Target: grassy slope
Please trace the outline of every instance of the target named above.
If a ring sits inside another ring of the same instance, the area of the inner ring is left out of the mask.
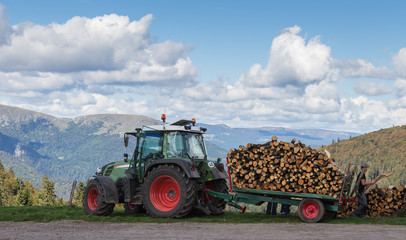
[[[325,147],[322,147],[318,150],[327,149],[335,160],[342,170],[345,169],[349,161],[359,166],[361,163],[366,162],[371,166],[368,174],[370,178],[376,170],[381,172],[391,170],[395,172],[386,182],[380,183],[383,185],[389,185],[402,186],[406,185],[406,125],[380,130],[355,137],[347,140],[343,140]]]
[[[0,221],[28,221],[45,222],[61,220],[78,220],[96,222],[145,222],[164,223],[187,222],[231,223],[302,223],[298,216],[289,216],[285,217],[279,216],[269,216],[263,213],[245,213],[227,212],[222,216],[190,215],[189,217],[180,219],[162,219],[152,218],[145,214],[129,215],[124,213],[124,210],[115,210],[111,216],[107,217],[98,217],[85,215],[83,208],[75,207],[0,207]],[[370,218],[347,217],[331,220],[321,221],[325,223],[348,224],[378,224],[401,225],[406,225],[406,217],[386,217]]]

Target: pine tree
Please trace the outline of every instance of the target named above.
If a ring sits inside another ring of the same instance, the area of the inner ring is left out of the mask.
[[[45,174],[41,181],[41,183],[42,189],[39,190],[36,203],[39,205],[50,205],[54,206],[56,203],[56,196],[54,186],[54,182],[49,179],[46,174]]]
[[[19,190],[16,196],[15,205],[20,206],[29,206],[33,205],[33,202],[31,194],[29,190],[24,186],[23,188]]]
[[[73,204],[77,206],[83,206],[83,196],[85,188],[85,186],[83,182],[79,182],[79,183],[76,189],[76,192],[73,198]]]

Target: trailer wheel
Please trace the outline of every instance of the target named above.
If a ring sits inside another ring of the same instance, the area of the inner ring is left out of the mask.
[[[91,180],[87,186],[84,192],[83,203],[84,209],[86,214],[90,215],[105,216],[111,215],[114,209],[115,205],[114,203],[106,203],[104,200],[104,195],[103,188],[98,180]]]
[[[207,204],[207,203],[211,202],[211,206],[209,207],[211,216],[212,215],[219,215],[224,213],[225,205],[226,207],[226,203],[223,198],[218,198],[208,195],[205,191],[203,197],[203,202]],[[220,179],[218,180],[210,181],[205,183],[206,188],[217,192],[224,193],[228,193],[228,186],[225,179]]]
[[[142,212],[143,208],[142,205],[133,204],[129,202],[126,202],[124,203],[125,213],[129,214],[133,214]]]
[[[186,216],[191,210],[196,200],[196,190],[194,186],[194,181],[186,176],[185,172],[177,166],[164,164],[166,165],[160,165],[148,173],[142,187],[142,195],[144,208],[146,209],[147,213],[153,217],[166,218],[180,218]]]
[[[299,205],[299,215],[302,221],[308,223],[314,223],[319,221],[324,217],[325,213],[325,209],[324,205],[320,200],[316,199],[306,198],[301,201]]]

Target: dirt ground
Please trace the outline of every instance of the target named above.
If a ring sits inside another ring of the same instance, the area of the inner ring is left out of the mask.
[[[28,239],[32,240],[39,239],[56,239],[60,240],[69,239],[153,239],[250,239],[349,239],[406,239],[406,226],[378,225],[322,224],[324,223],[310,224],[289,224],[285,223],[271,224],[225,224],[203,223],[190,223],[186,222],[178,223],[98,223],[78,221],[56,221],[47,223],[29,222],[0,222],[0,239]]]

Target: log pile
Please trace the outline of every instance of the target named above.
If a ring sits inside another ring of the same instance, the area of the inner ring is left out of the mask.
[[[367,215],[371,217],[384,216],[391,216],[397,213],[401,209],[404,202],[405,195],[406,191],[405,187],[399,186],[400,187],[386,188],[376,188],[371,190],[366,196],[368,200],[368,206]],[[351,203],[345,211],[338,214],[342,216],[350,215],[352,211],[358,207],[358,203],[354,202],[356,203]]]
[[[294,139],[290,142],[278,141],[275,135],[271,141],[264,144],[247,144],[247,146],[241,146],[237,149],[232,149],[227,155],[229,159],[228,166],[230,170],[234,187],[239,188],[277,191],[288,192],[321,194],[339,197],[342,185],[343,174],[339,170],[334,164],[333,160],[327,156],[309,147]]]

